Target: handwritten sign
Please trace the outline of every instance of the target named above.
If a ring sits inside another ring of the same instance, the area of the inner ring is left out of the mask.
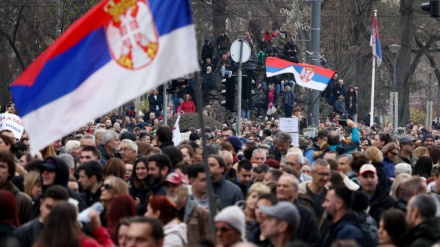
[[[293,118],[280,118],[279,123],[279,129],[285,132],[291,133],[292,132],[299,132],[299,119],[295,117],[291,117]]]
[[[15,138],[20,139],[22,135],[24,130],[24,126],[19,116],[13,114],[3,113],[5,114],[0,114],[0,131],[3,130],[10,130],[14,134]]]
[[[291,145],[295,147],[299,147],[299,133],[289,133],[292,139]]]

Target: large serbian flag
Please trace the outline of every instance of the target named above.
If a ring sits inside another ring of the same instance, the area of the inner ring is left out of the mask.
[[[336,72],[317,66],[306,64],[299,64],[284,60],[279,58],[273,57],[268,57],[266,60],[266,73],[267,77],[271,77],[277,75],[285,73],[290,73],[294,74],[295,80],[298,85],[311,89],[323,91],[327,86],[329,82]]]
[[[16,106],[31,140],[31,149],[34,153],[60,138],[78,129],[90,120],[100,116],[162,84],[167,81],[198,70],[196,40],[191,8],[189,0],[103,0],[77,21],[21,74],[11,86],[11,90]]]

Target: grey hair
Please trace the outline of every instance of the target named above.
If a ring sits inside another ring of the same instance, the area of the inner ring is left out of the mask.
[[[95,132],[94,130],[93,134],[95,137],[99,134],[102,134],[107,130],[103,129],[95,129]]]
[[[290,143],[292,142],[292,138],[291,138],[290,134],[287,133],[282,131],[279,131],[275,136],[273,142],[276,143],[282,142],[285,143]]]
[[[293,175],[291,174],[286,174],[286,173],[282,175],[281,174],[280,178],[284,177],[289,178],[293,181],[293,185],[296,190],[300,189],[299,188],[299,185],[300,183],[298,179]]]
[[[105,130],[102,135],[102,137],[101,142],[104,146],[108,141],[113,140],[119,136],[118,133],[112,130]]]
[[[436,204],[432,196],[425,194],[418,194],[413,197],[410,206],[413,209],[418,209],[422,218],[425,219],[435,218],[436,214],[437,209]]]
[[[312,165],[312,170],[318,166],[325,167],[330,167],[330,164],[324,159],[320,159],[322,158],[315,160]]]
[[[73,157],[69,154],[65,153],[58,155],[59,158],[65,161],[68,166],[69,169],[74,168],[74,161]]]
[[[337,159],[343,158],[347,158],[347,163],[350,164],[351,164],[351,163],[353,159],[352,155],[350,154],[343,154],[339,156],[338,155]]]
[[[252,157],[253,156],[258,153],[263,153],[266,157],[266,151],[265,150],[261,148],[259,148],[255,149],[252,153]]]
[[[91,134],[86,134],[80,139],[91,139],[94,143],[95,141],[95,136]]]
[[[133,141],[129,139],[124,139],[121,141],[121,145],[123,143],[129,144],[131,149],[135,151],[135,154],[139,153],[138,152],[138,148],[137,144]]]
[[[399,163],[395,165],[395,170],[396,176],[399,174],[406,173],[411,175],[412,173],[412,168],[410,164],[404,163]]]
[[[78,147],[80,147],[80,142],[76,140],[69,140],[65,145],[65,149],[66,153],[71,154],[72,154],[73,150]]]
[[[304,165],[305,161],[305,159],[302,152],[296,151],[291,151],[293,152],[288,152],[286,155],[286,159],[288,156],[295,155],[296,155],[298,160],[298,162],[300,166]]]

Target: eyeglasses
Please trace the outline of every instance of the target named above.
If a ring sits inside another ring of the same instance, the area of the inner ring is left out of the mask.
[[[103,184],[102,187],[103,188],[106,190],[114,189],[113,188],[113,186],[109,184]]]

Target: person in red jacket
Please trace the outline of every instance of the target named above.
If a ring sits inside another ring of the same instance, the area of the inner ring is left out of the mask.
[[[189,94],[185,94],[184,96],[184,100],[181,104],[179,109],[185,113],[192,113],[196,111],[196,108],[193,101],[192,100],[191,96]]]

